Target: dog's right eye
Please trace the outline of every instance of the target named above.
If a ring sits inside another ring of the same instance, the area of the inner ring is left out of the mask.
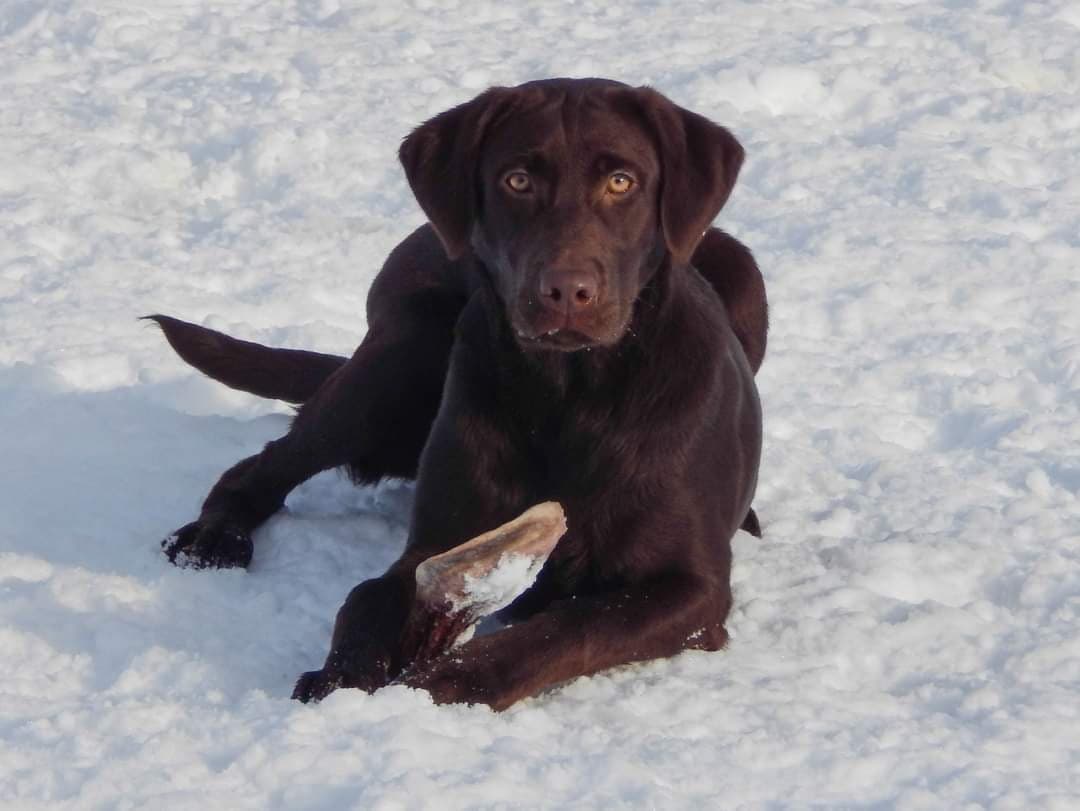
[[[528,174],[522,171],[515,171],[508,174],[503,180],[511,190],[517,193],[526,193],[532,190],[532,185],[531,179]]]

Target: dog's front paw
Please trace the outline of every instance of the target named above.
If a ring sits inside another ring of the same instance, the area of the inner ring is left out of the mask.
[[[502,679],[490,668],[478,666],[478,663],[451,651],[443,656],[410,670],[401,676],[397,683],[427,691],[435,704],[449,704],[454,703],[487,705],[496,710],[505,709],[516,700],[511,684]]]
[[[391,656],[374,638],[365,638],[355,643],[353,648],[345,654],[335,651],[331,653],[322,669],[304,673],[299,677],[291,697],[305,703],[320,701],[338,688],[349,688],[360,689],[370,693],[388,684],[391,679]]]
[[[197,521],[186,525],[162,541],[162,548],[169,561],[180,567],[200,569],[207,568],[247,568],[253,556],[253,542],[249,533],[227,523],[215,523],[207,524]]]
[[[320,670],[305,672],[298,679],[291,697],[304,703],[319,702],[335,690],[345,685],[345,677],[342,672],[329,668],[325,668]]]

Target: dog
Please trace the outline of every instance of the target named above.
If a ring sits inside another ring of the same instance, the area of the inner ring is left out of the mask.
[[[730,195],[745,151],[728,130],[675,104],[653,89],[599,79],[552,79],[490,90],[423,123],[402,141],[399,156],[411,189],[429,220],[394,249],[368,292],[368,332],[351,358],[259,346],[165,316],[152,316],[181,358],[227,386],[301,405],[288,433],[227,471],[210,492],[198,518],[162,542],[170,561],[194,567],[246,566],[253,557],[252,531],[282,506],[288,491],[321,470],[343,466],[362,484],[388,477],[416,478],[415,501],[407,547],[385,574],[355,587],[338,614],[324,667],[300,676],[293,697],[307,703],[345,686],[371,691],[396,682],[427,690],[436,703],[467,702],[501,709],[562,682],[621,664],[724,647],[730,603],[731,538],[740,527],[761,535],[752,506],[763,440],[761,409],[754,379],[767,347],[767,304],[762,276],[748,248],[710,225]],[[563,504],[569,527],[531,587],[500,615],[509,624],[418,667],[402,659],[401,642],[418,564],[549,500]]]

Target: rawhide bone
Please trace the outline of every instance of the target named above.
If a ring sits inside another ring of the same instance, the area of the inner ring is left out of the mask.
[[[415,571],[416,594],[403,634],[402,659],[413,667],[438,656],[449,650],[460,636],[479,620],[507,606],[531,585],[567,527],[562,506],[555,502],[544,502],[533,507],[511,521],[422,562]]]

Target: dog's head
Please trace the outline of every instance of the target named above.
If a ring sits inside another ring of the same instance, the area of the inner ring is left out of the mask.
[[[491,90],[424,123],[405,139],[399,154],[412,190],[452,259],[472,248],[490,272],[518,340],[525,348],[570,350],[615,344],[628,328],[638,294],[666,258],[676,265],[687,265],[701,237],[728,198],[742,162],[744,151],[730,132],[700,116],[677,106],[656,91],[598,79],[556,79]]]

